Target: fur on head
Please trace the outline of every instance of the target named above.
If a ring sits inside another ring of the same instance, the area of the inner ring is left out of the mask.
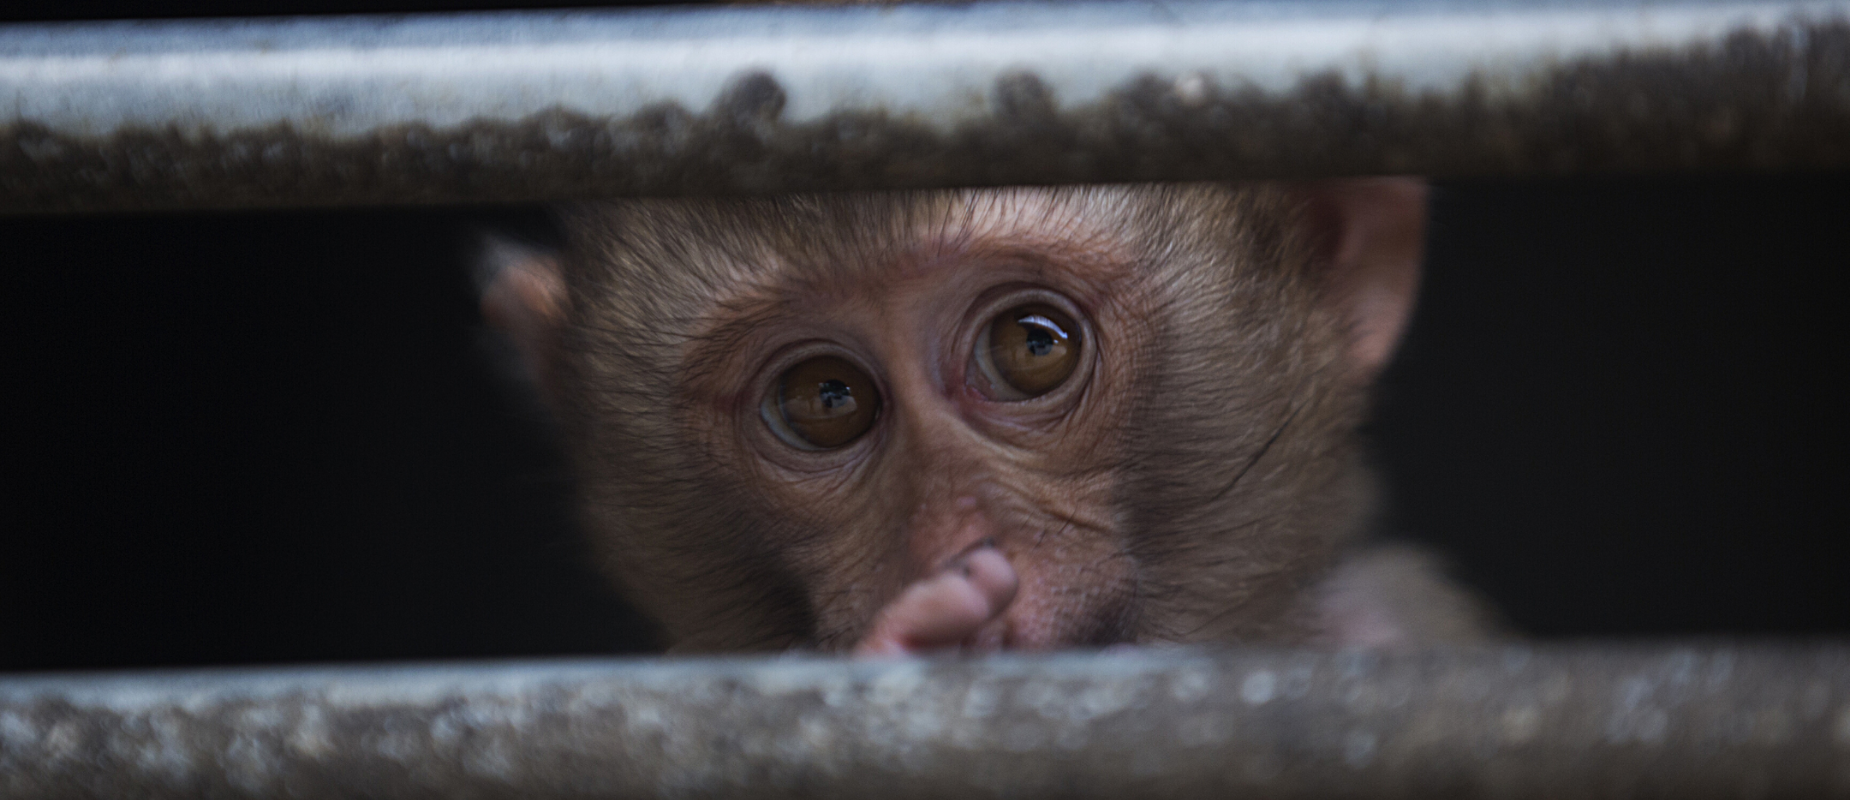
[[[1363,519],[1370,489],[1354,441],[1370,381],[1390,352],[1410,308],[1423,224],[1423,185],[1389,180],[1305,185],[1174,185],[936,191],[714,199],[655,199],[586,204],[561,211],[568,242],[560,254],[510,264],[486,304],[516,336],[557,413],[580,476],[586,522],[609,571],[680,649],[851,648],[884,602],[981,536],[992,538],[1021,574],[1021,593],[993,636],[1002,646],[1039,647],[1157,641],[1291,639],[1306,636],[1306,594]],[[1071,302],[1088,328],[1086,381],[1045,410],[1010,408],[1003,422],[973,412],[936,365],[958,360],[974,312],[997,291],[1045,291]],[[807,341],[840,342],[859,357],[887,395],[877,427],[838,457],[783,456],[764,444],[758,410],[768,364]]]

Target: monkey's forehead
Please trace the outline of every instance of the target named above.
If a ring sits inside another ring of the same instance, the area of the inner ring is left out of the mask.
[[[848,287],[865,281],[902,278],[954,258],[973,256],[1040,256],[1078,266],[1097,266],[1218,238],[1272,203],[1254,202],[1277,194],[1265,185],[1186,184],[1050,187],[814,194],[759,198],[661,198],[628,200],[578,207],[570,231],[578,236],[590,272],[639,273],[647,285],[668,288],[684,283],[710,303],[734,296],[756,296],[781,287],[813,291],[823,287]]]

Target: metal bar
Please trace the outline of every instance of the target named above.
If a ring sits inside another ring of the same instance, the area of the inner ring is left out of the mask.
[[[1850,165],[1850,0],[1551,2],[1328,2],[1178,2],[957,4],[844,8],[726,8],[143,23],[32,24],[0,27],[0,212],[540,200],[600,195],[716,193],[1415,172],[1449,176],[1631,171],[1838,168]]]
[[[115,676],[12,677],[0,681],[0,794],[9,797],[564,797],[568,796],[907,797],[1717,797],[1850,796],[1850,646],[1717,646],[1515,647],[1383,655],[1354,652],[1153,650],[1103,654],[865,663],[806,658],[519,663],[492,665],[181,672]]]

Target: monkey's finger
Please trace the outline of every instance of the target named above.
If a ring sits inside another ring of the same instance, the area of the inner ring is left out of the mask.
[[[1018,578],[1010,562],[995,548],[983,547],[970,552],[943,572],[913,584],[877,615],[869,635],[854,649],[857,657],[903,656],[931,650],[956,647],[985,623],[1001,614],[1013,600],[1018,584]]]

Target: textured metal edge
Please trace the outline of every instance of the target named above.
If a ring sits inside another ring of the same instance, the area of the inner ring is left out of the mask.
[[[1576,4],[1154,3],[1006,4],[817,10],[778,8],[295,20],[35,25],[0,29],[0,213],[20,212],[525,201],[589,197],[1413,173],[1455,177],[1706,170],[1832,169],[1850,166],[1850,2]]]
[[[457,797],[674,796],[805,797],[886,796],[1077,797],[1169,796],[1850,797],[1850,648],[1843,645],[1709,645],[1525,646],[1396,654],[1276,650],[1148,650],[1119,653],[869,663],[810,658],[607,661],[370,668],[315,668],[0,678],[0,793],[8,797],[126,796]]]

